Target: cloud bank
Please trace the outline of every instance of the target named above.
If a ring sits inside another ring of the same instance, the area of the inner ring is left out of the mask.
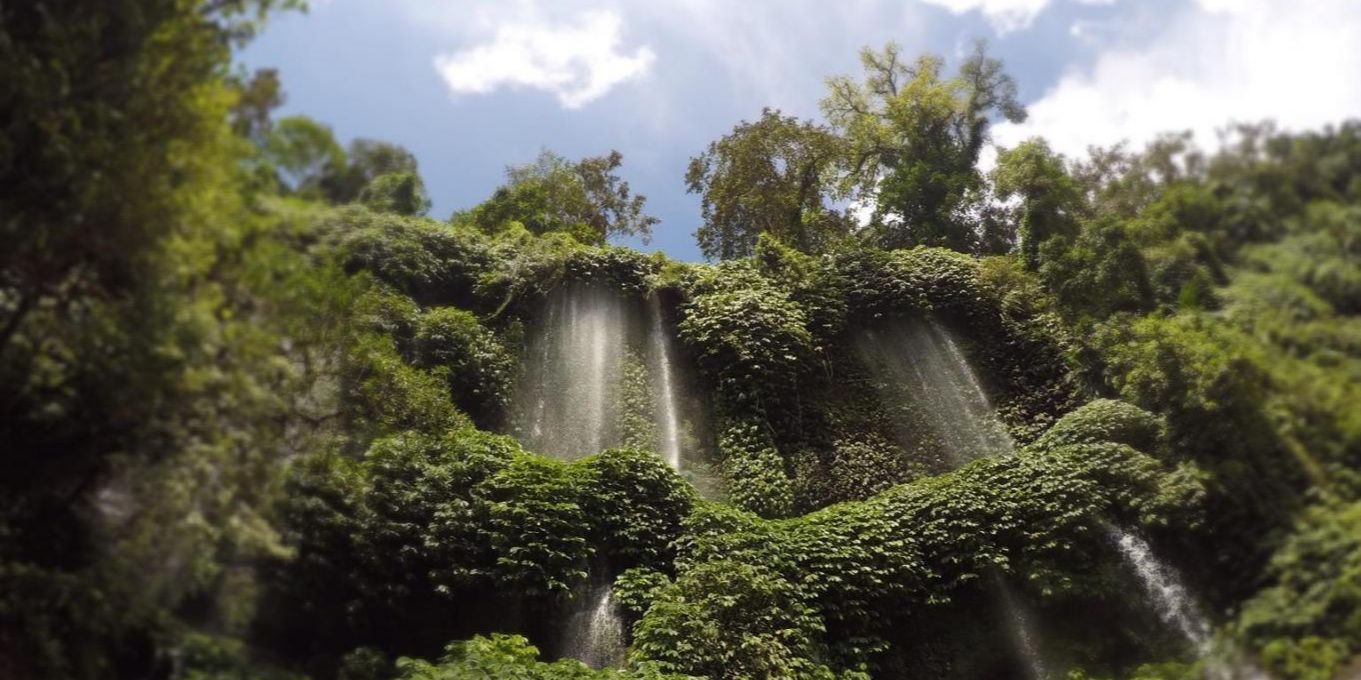
[[[615,11],[589,11],[580,15],[577,21],[557,24],[534,20],[517,21],[499,26],[489,42],[434,57],[435,68],[454,94],[487,94],[502,88],[526,88],[542,90],[554,94],[565,109],[579,108],[603,96],[616,86],[644,75],[655,61],[655,54],[646,44],[628,52],[622,46],[622,20]]]
[[[922,0],[924,3],[944,8],[957,15],[973,11],[977,11],[987,18],[995,30],[1002,35],[1029,27],[1034,20],[1051,4],[1051,0]],[[1078,4],[1095,5],[1104,5],[1113,4],[1116,0],[1075,0]]]
[[[1361,114],[1361,83],[1350,74],[1361,58],[1361,13],[1353,0],[1313,0],[1304,3],[1281,0],[1196,0],[1166,19],[1166,27],[1150,43],[1107,48],[1087,67],[1069,71],[1029,107],[1030,119],[1024,124],[999,124],[993,139],[1006,147],[1032,136],[1043,136],[1061,153],[1080,156],[1091,145],[1107,146],[1125,140],[1139,146],[1161,132],[1191,130],[1202,144],[1215,145],[1216,132],[1232,122],[1253,122],[1270,118],[1289,130],[1313,128]]]

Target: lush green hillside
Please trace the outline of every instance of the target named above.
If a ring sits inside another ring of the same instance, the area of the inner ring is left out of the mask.
[[[994,169],[977,169],[990,120],[1025,117],[1009,76],[981,49],[949,75],[934,56],[907,63],[894,47],[866,52],[864,76],[831,79],[823,125],[768,111],[697,154],[686,179],[704,206],[698,241],[716,263],[693,265],[606,244],[657,225],[624,180],[618,153],[574,161],[546,152],[480,205],[442,220],[431,216],[416,161],[404,148],[364,139],[343,148],[320,122],[271,116],[282,88],[273,73],[231,74],[229,56],[273,2],[130,3],[122,9],[0,7],[0,56],[11,112],[0,142],[0,443],[0,677],[385,678],[1333,678],[1361,661],[1361,123],[1290,135],[1265,125],[1240,128],[1213,154],[1174,134],[1138,151],[1107,149],[1081,161],[1058,157],[1039,139],[1000,152]],[[852,200],[874,206],[863,221],[850,214]]]

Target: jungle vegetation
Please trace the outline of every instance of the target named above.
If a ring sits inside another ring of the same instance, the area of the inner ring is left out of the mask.
[[[574,160],[547,151],[474,208],[434,218],[415,156],[399,146],[365,138],[343,143],[320,121],[272,114],[287,94],[276,72],[233,70],[230,55],[288,0],[109,0],[0,4],[0,444],[0,678],[903,678],[1030,677],[997,610],[998,583],[1028,615],[1051,678],[1212,678],[1217,663],[1160,622],[1109,539],[1112,526],[1143,536],[1181,577],[1236,667],[1287,680],[1341,678],[1361,663],[1361,121],[1287,134],[1266,123],[1239,126],[1212,152],[1173,132],[1140,149],[1119,146],[1065,159],[1038,138],[1000,152],[988,173],[977,164],[993,121],[1025,118],[1012,78],[982,47],[953,67],[931,54],[911,60],[893,45],[863,52],[863,74],[830,78],[821,122],[766,110],[696,153],[682,186],[702,199],[698,242],[711,263],[693,265],[608,244],[656,228],[616,152]],[[704,426],[683,432],[691,463],[677,472],[660,458],[646,360],[624,356],[614,442],[572,461],[527,448],[521,401],[533,338],[553,297],[585,286],[655,310]],[[856,350],[857,333],[895,320],[929,318],[956,337],[1016,451],[957,463],[880,388],[891,382]],[[616,668],[595,669],[565,656],[558,636],[588,583],[611,585],[628,652]]]

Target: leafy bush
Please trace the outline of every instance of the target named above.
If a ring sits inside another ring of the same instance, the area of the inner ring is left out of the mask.
[[[693,490],[654,453],[632,449],[614,449],[576,461],[571,468],[580,486],[580,504],[593,528],[594,546],[617,567],[636,565],[661,568],[669,564],[673,556],[672,543],[680,533],[682,519],[689,514],[694,498]]]
[[[578,661],[567,659],[551,662],[538,661],[539,651],[521,636],[495,633],[488,637],[477,636],[469,640],[450,643],[437,663],[408,658],[398,659],[398,680],[482,680],[490,678],[513,680],[684,680],[683,676],[662,673],[654,667],[646,666],[634,671],[621,671],[609,669],[595,670]]]
[[[509,404],[515,368],[515,360],[490,331],[483,327],[472,313],[450,307],[429,310],[420,316],[413,341],[415,365],[429,369],[442,368],[447,374],[449,390],[455,403],[483,427],[491,427],[500,423]]]
[[[761,427],[753,423],[731,425],[720,436],[719,447],[724,473],[727,480],[729,498],[735,505],[764,517],[783,517],[791,512],[793,500],[793,488],[784,468],[784,462]]]
[[[1278,677],[1305,680],[1333,678],[1354,655],[1361,653],[1361,503],[1332,503],[1316,505],[1304,513],[1294,532],[1274,554],[1268,568],[1272,583],[1246,603],[1236,625]]]
[[[493,265],[484,237],[474,232],[424,218],[376,212],[357,206],[349,206],[328,214],[319,228],[333,240],[340,259],[351,272],[364,271],[424,305],[453,304],[472,308],[476,301],[472,296],[478,279]]]
[[[834,266],[834,261],[828,257],[816,258],[799,252],[779,242],[767,233],[758,236],[754,260],[758,263],[762,274],[790,292],[790,298],[806,311],[807,321],[806,326],[816,341],[816,352],[826,353],[839,334],[845,329],[848,313],[844,287],[845,283]]]
[[[429,210],[431,203],[421,179],[414,171],[381,173],[359,192],[358,201],[375,212],[385,212],[408,216],[416,216],[423,215]]]
[[[812,660],[852,671],[883,646],[881,635],[919,614],[973,590],[985,574],[996,571],[1028,574],[1025,588],[1044,598],[1079,598],[1097,595],[1110,585],[1087,566],[1112,557],[1102,524],[1107,521],[1184,525],[1192,520],[1201,489],[1197,476],[1168,471],[1155,460],[1119,442],[1100,441],[1107,429],[1081,435],[1092,443],[1029,447],[1015,456],[981,460],[947,474],[893,487],[864,501],[839,504],[792,520],[766,520],[725,507],[702,503],[686,521],[672,591],[685,597],[664,607],[654,603],[638,625],[638,659],[655,654],[668,663],[683,664],[674,650],[708,650],[713,646],[710,615],[691,603],[704,595],[685,590],[689,572],[698,569],[704,583],[723,577],[761,582],[761,588],[801,602],[811,610],[787,603],[782,617],[739,622],[755,650],[778,635],[821,637],[823,641],[798,647]],[[734,565],[756,565],[757,571],[736,575]],[[811,623],[790,623],[789,616],[815,618]],[[1070,420],[1066,428],[1072,433],[1080,428]],[[728,587],[714,582],[711,586],[725,593]]]
[[[675,582],[661,588],[644,617],[635,628],[634,660],[656,664],[662,671],[683,673],[714,678],[778,678],[830,680],[836,676],[829,667],[816,661],[824,654],[818,647],[823,628],[818,616],[801,598],[798,587],[780,576],[753,564],[719,559],[683,572]]]
[[[632,619],[638,619],[647,611],[660,594],[672,582],[666,574],[646,567],[635,567],[623,571],[616,579],[612,591],[614,599]]]
[[[339,378],[341,413],[347,423],[350,437],[362,446],[375,437],[408,430],[434,433],[467,424],[467,417],[456,408],[449,396],[447,368],[421,369],[408,364],[399,353],[394,338],[374,333],[364,333],[351,340],[342,359]]]
[[[1165,426],[1155,415],[1126,402],[1099,398],[1065,415],[1033,444],[1039,448],[1053,448],[1066,445],[1101,442],[1111,442],[1125,444],[1138,450],[1153,453],[1161,451],[1164,444]]]
[[[765,284],[735,289],[722,289],[701,293],[689,300],[683,309],[684,317],[679,326],[680,336],[694,352],[701,368],[711,379],[726,402],[758,410],[774,406],[796,386],[798,378],[806,369],[806,363],[812,352],[812,338],[807,328],[807,317],[803,310],[774,285]]]
[[[908,481],[913,475],[900,449],[879,438],[870,437],[859,440],[841,441],[834,446],[831,463],[828,467],[825,494],[828,501],[835,502],[865,499],[894,485]]]
[[[584,566],[591,550],[587,543],[588,517],[583,511],[567,468],[558,462],[524,453],[488,481],[487,495],[490,503],[487,527],[491,547],[496,553],[496,575],[499,581],[520,592],[536,595],[570,592],[574,583],[587,576]]]
[[[513,614],[506,605],[528,597],[546,604],[584,581],[591,557],[599,555],[615,562],[614,570],[635,565],[666,567],[694,492],[654,454],[617,449],[568,464],[526,453],[510,438],[465,427],[436,435],[413,432],[376,440],[360,461],[331,454],[302,460],[292,477],[283,511],[288,541],[298,553],[293,561],[280,567],[280,594],[314,615],[290,623],[296,633],[316,636],[319,643],[349,649],[362,644],[395,654],[410,648],[409,636],[386,637],[409,626],[426,625],[431,635],[458,630],[482,632]],[[474,606],[491,608],[485,619],[467,619],[460,628],[449,629],[449,612]]]

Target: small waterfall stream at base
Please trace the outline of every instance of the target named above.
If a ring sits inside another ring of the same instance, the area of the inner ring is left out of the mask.
[[[612,585],[605,583],[588,585],[578,593],[573,611],[568,619],[563,645],[562,656],[577,659],[596,669],[622,666],[626,654],[624,623],[612,596]]]
[[[1163,564],[1153,556],[1150,546],[1136,535],[1117,529],[1112,529],[1112,538],[1126,561],[1134,570],[1161,620],[1177,629],[1179,633],[1201,653],[1208,651],[1211,635],[1211,628],[1190,597],[1186,589],[1169,567]]]
[[[1268,676],[1261,669],[1241,659],[1238,651],[1232,648],[1219,648],[1212,634],[1212,627],[1173,569],[1158,559],[1146,541],[1134,534],[1114,527],[1108,527],[1108,532],[1126,562],[1136,574],[1159,618],[1172,627],[1193,647],[1198,658],[1205,662],[1206,671],[1213,680],[1267,680]]]
[[[1007,619],[1006,623],[1010,631],[1014,644],[1026,663],[1032,680],[1047,680],[1050,676],[1036,638],[1028,611],[1016,601],[1011,589],[997,572],[993,572],[992,577],[995,592],[998,594]]]

